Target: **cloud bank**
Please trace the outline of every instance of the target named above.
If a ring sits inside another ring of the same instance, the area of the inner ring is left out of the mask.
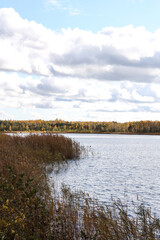
[[[85,31],[78,29],[62,29],[61,32],[55,32],[33,21],[23,20],[13,8],[8,9],[0,9],[0,98],[3,103],[2,110],[9,108],[51,109],[55,114],[59,111],[63,115],[67,116],[66,108],[71,110],[77,115],[78,110],[81,113],[80,118],[96,120],[96,113],[106,118],[108,113],[125,113],[129,112],[136,113],[160,113],[160,105],[160,29],[153,33],[149,32],[143,27],[134,28],[132,25],[120,28],[107,27],[96,33],[89,31]],[[59,8],[61,3],[56,0],[51,2]],[[5,116],[4,110],[0,112]],[[70,113],[67,118],[72,117]]]
[[[160,29],[153,33],[148,32],[144,27],[135,28],[132,26],[127,26],[123,28],[115,28],[111,27],[105,28],[97,33],[75,29],[64,29],[59,33],[52,31],[33,21],[29,21],[20,17],[12,8],[8,9],[0,9],[0,22],[1,26],[0,33],[0,70],[9,71],[24,72],[28,74],[32,74],[61,77],[68,77],[84,79],[93,79],[105,81],[118,81],[145,82],[160,82],[160,47],[159,43],[160,39]]]

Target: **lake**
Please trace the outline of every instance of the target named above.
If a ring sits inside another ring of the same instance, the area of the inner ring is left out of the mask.
[[[115,199],[120,198],[125,203],[130,204],[132,201],[137,202],[144,202],[145,206],[151,207],[153,213],[155,213],[160,216],[160,159],[160,136],[146,135],[129,135],[107,134],[65,134],[66,137],[69,137],[77,141],[88,149],[88,155],[75,162],[71,160],[66,171],[61,171],[57,174],[53,173],[50,176],[52,180],[58,188],[64,183],[70,186],[72,190],[81,190],[90,194],[90,196],[99,199],[100,202],[104,204],[111,204],[111,197]]]

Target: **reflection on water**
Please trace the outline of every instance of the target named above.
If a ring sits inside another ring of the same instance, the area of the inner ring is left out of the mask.
[[[137,202],[137,198],[144,202],[147,207],[152,207],[153,212],[160,214],[160,208],[159,204],[160,194],[160,166],[159,162],[160,158],[160,136],[120,135],[116,135],[108,134],[110,135],[92,134],[65,134],[65,136],[70,137],[81,143],[82,145],[92,149],[87,156],[79,160],[75,163],[71,161],[66,171],[62,171],[57,174],[51,173],[51,177],[59,187],[62,182],[71,187],[71,189],[79,189],[89,193],[93,197],[98,198],[101,202],[109,204],[111,200],[111,196],[115,199],[119,198],[127,203],[131,203],[132,200]]]

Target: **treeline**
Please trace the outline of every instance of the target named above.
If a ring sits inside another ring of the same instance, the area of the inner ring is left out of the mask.
[[[128,122],[124,123],[112,122],[80,122],[66,121],[55,119],[57,120],[52,121],[36,120],[22,121],[0,120],[0,130],[1,132],[22,131],[38,131],[47,132],[45,131],[52,132],[69,132],[90,133],[112,133],[116,132],[121,133],[160,133],[160,121],[144,121]]]

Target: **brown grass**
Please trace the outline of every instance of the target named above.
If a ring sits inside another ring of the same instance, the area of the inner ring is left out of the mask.
[[[29,239],[40,240],[52,239],[59,240],[74,240],[87,239],[104,240],[108,239],[112,240],[153,239],[158,239],[156,234],[160,232],[160,225],[159,220],[152,216],[151,212],[142,204],[135,211],[135,218],[129,217],[126,206],[125,208],[120,200],[113,203],[113,207],[101,206],[98,202],[81,192],[73,193],[68,187],[62,186],[62,193],[59,197],[56,193],[51,195],[47,180],[46,165],[56,162],[62,163],[68,159],[75,159],[79,158],[81,151],[80,145],[69,139],[62,136],[52,135],[30,135],[26,137],[13,137],[5,135],[0,135],[0,239],[9,240],[14,239],[23,240],[31,240]]]

